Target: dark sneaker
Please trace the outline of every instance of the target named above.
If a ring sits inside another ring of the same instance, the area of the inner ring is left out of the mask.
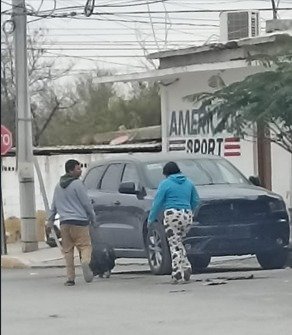
[[[83,273],[84,279],[87,283],[92,282],[92,281],[94,277],[93,273],[88,263],[82,263],[81,265]]]
[[[63,284],[66,286],[74,286],[75,285],[75,281],[73,280],[68,280]]]
[[[190,268],[188,270],[187,268],[184,272],[184,281],[188,282],[190,280],[191,274],[192,272]]]

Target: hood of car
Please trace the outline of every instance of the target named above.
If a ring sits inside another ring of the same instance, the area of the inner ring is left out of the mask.
[[[256,199],[260,197],[267,196],[272,198],[281,200],[280,196],[274,193],[263,188],[257,187],[252,185],[244,184],[217,184],[213,185],[204,185],[196,187],[199,194],[201,200],[213,200],[236,199],[247,199],[252,200]]]

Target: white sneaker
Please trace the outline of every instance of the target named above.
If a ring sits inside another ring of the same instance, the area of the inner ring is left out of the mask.
[[[88,263],[82,263],[81,265],[83,273],[84,279],[87,283],[92,282],[94,276],[92,271]]]

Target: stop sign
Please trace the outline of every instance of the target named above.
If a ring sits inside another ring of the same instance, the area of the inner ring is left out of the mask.
[[[5,126],[1,125],[1,155],[4,155],[11,149],[12,145],[12,135],[9,129],[8,130]]]

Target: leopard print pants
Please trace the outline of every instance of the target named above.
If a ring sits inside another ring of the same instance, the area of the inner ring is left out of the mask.
[[[185,248],[182,242],[182,240],[186,235],[192,223],[193,219],[193,215],[191,210],[185,210],[167,209],[164,213],[164,225],[167,239],[169,244],[172,261],[172,279],[179,281],[184,280],[185,276],[184,275],[186,271],[191,271],[191,265],[187,257]]]

